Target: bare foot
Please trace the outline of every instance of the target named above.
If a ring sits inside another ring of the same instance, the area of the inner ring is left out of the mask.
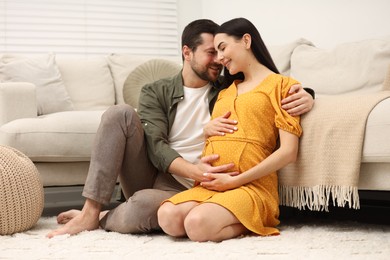
[[[99,228],[99,216],[101,209],[101,205],[98,203],[89,199],[87,199],[81,212],[73,211],[64,212],[63,216],[67,223],[63,226],[45,235],[49,238],[59,235],[67,234],[74,235],[86,230],[91,231],[89,230],[94,230]],[[64,214],[68,212],[70,214]],[[61,219],[58,221],[62,221]]]
[[[90,214],[85,214],[82,212],[73,218],[63,226],[47,234],[48,239],[58,235],[68,234],[72,235],[80,233],[80,232],[88,230],[88,231],[98,229],[99,227],[99,218],[98,216],[94,217],[89,215]]]
[[[64,224],[68,223],[71,219],[75,218],[77,215],[81,214],[81,211],[79,210],[73,209],[60,213],[57,217],[57,223],[60,224]]]

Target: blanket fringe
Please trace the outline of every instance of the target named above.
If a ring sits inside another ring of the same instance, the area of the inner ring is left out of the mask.
[[[358,188],[350,186],[338,186],[319,185],[312,187],[303,187],[279,186],[279,193],[280,205],[294,207],[304,211],[306,206],[309,210],[316,211],[329,211],[329,202],[332,197],[332,205],[340,207],[344,207],[347,205],[351,208],[356,209],[360,209],[360,204],[358,192]]]

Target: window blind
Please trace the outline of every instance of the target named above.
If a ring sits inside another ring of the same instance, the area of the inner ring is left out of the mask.
[[[123,53],[168,56],[177,56],[179,52],[177,12],[177,4],[175,0],[36,0],[0,0],[0,52],[17,53],[44,53],[51,52],[65,54],[83,54],[87,55],[117,53]]]

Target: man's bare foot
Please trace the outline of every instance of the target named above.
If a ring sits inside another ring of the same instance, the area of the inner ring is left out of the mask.
[[[71,219],[75,218],[77,215],[81,214],[81,210],[72,209],[61,213],[57,216],[57,223],[60,224],[64,224],[68,223]],[[102,211],[99,215],[99,220],[101,220],[108,212],[108,210],[104,211]]]
[[[88,231],[98,229],[99,227],[99,218],[97,215],[96,217],[88,216],[83,213],[79,214],[73,218],[63,226],[47,234],[47,237],[50,238],[54,237],[54,236],[66,234],[72,235],[80,233],[80,232],[88,230]]]
[[[73,209],[60,213],[57,217],[57,223],[60,224],[64,224],[68,223],[71,219],[75,218],[77,215],[81,214],[81,211],[79,210]]]
[[[77,234],[83,231],[87,231],[94,230],[99,228],[99,216],[101,209],[101,204],[89,199],[87,199],[81,212],[71,212],[68,215],[69,219],[65,225],[51,232],[46,235],[49,239],[55,236],[60,235],[66,234],[73,235]],[[76,213],[74,217],[71,216]]]

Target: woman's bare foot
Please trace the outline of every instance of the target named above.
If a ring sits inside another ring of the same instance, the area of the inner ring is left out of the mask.
[[[60,224],[64,224],[68,223],[71,219],[75,218],[77,215],[81,214],[81,211],[79,210],[73,209],[60,213],[57,217],[57,223]]]
[[[91,231],[89,230],[94,230],[99,228],[99,217],[101,209],[101,204],[89,199],[87,199],[81,212],[80,213],[76,212],[68,212],[71,213],[67,216],[70,218],[65,225],[45,235],[49,238],[59,235],[67,234],[74,235],[86,230]],[[77,213],[72,216],[73,213]]]

